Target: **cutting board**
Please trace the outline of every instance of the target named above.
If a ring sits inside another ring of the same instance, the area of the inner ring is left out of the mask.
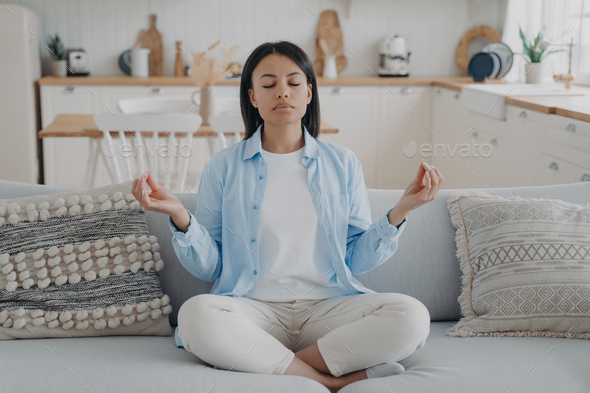
[[[160,33],[156,28],[156,14],[150,14],[150,26],[145,35],[141,47],[150,49],[149,58],[149,75],[163,75],[163,50],[162,37]]]
[[[319,43],[319,38],[322,37],[326,39],[336,39],[338,43],[335,54],[336,54],[336,61],[337,73],[340,74],[347,67],[347,59],[344,55],[344,48],[341,30],[337,14],[334,10],[326,10],[322,12],[317,27],[316,48],[317,58],[313,63],[314,69],[317,76],[323,76],[324,62],[325,54]]]

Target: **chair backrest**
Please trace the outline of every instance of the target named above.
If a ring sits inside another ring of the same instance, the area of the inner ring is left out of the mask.
[[[221,150],[229,146],[226,139],[224,133],[234,132],[232,144],[237,143],[242,139],[240,133],[245,133],[245,126],[241,115],[229,115],[221,115],[209,116],[209,123],[214,131],[218,133],[221,144]]]
[[[186,114],[189,112],[192,114],[198,114],[194,105],[190,99],[185,97],[142,97],[138,98],[133,98],[118,100],[118,106],[123,114],[159,113],[178,114]]]
[[[197,115],[141,114],[98,114],[93,117],[97,127],[102,132],[104,142],[101,151],[113,183],[119,183],[126,180],[132,180],[138,177],[148,168],[159,184],[161,180],[159,164],[160,158],[165,158],[165,167],[162,185],[174,192],[184,192],[185,183],[189,164],[193,151],[193,140],[194,134],[199,128],[203,119]],[[133,132],[135,141],[131,153],[127,148],[118,155],[110,131],[117,131],[121,145],[129,146],[125,132]],[[142,133],[148,133],[151,138],[151,146],[145,143]],[[159,142],[160,136],[168,139],[164,147]],[[180,142],[178,152],[174,152],[176,138]],[[172,175],[175,176],[175,187],[171,190]],[[177,133],[185,133],[184,137],[177,138]],[[166,155],[162,155],[162,147],[165,148]],[[123,169],[119,164],[120,159],[123,163]],[[147,167],[144,163],[144,158],[147,162]],[[137,154],[140,149],[144,152]],[[131,158],[135,160],[133,164]],[[148,157],[143,156],[147,153]]]

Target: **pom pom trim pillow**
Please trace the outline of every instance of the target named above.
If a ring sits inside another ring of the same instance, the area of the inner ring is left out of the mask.
[[[448,199],[447,205],[456,233],[457,254],[463,274],[461,294],[459,298],[463,318],[445,333],[449,336],[458,337],[481,336],[533,336],[590,339],[590,204],[579,205],[553,199],[524,199],[518,196],[505,198],[480,192],[473,193],[461,192]]]
[[[170,335],[172,331],[168,316],[172,310],[169,296],[162,293],[158,271],[164,267],[160,257],[158,239],[149,233],[145,210],[131,193],[132,181],[91,189],[47,195],[0,200],[0,339],[126,335]]]

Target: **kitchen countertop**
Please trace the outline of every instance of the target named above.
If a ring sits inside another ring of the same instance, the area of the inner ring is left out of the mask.
[[[347,76],[334,79],[326,79],[322,77],[317,77],[318,86],[429,86],[435,86],[460,91],[464,84],[474,84],[507,83],[503,80],[493,80],[475,83],[470,76],[431,76],[399,77],[359,76]],[[505,100],[506,104],[524,108],[548,114],[555,114],[583,121],[590,122],[590,88],[574,84],[571,89],[583,91],[587,96],[507,96]],[[189,86],[194,85],[192,78],[188,77],[163,76],[135,77],[124,75],[96,75],[98,76],[65,77],[45,76],[38,81],[39,85],[108,85],[131,86]],[[216,85],[223,86],[240,86],[240,77],[223,79]]]

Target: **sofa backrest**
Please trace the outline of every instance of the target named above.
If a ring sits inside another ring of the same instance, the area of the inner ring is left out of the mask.
[[[397,251],[390,259],[380,266],[365,274],[354,276],[366,286],[378,292],[398,292],[412,296],[423,302],[429,310],[432,321],[456,320],[460,319],[460,308],[457,300],[461,289],[461,273],[455,247],[455,229],[452,225],[447,207],[447,199],[458,191],[453,189],[440,189],[435,200],[420,207],[409,214],[406,227],[400,238]],[[150,231],[158,237],[165,266],[160,272],[164,292],[170,296],[173,310],[170,316],[172,325],[176,326],[178,309],[189,298],[196,295],[210,292],[214,282],[201,281],[187,272],[177,259],[171,244],[172,235],[168,226],[168,215],[147,211],[147,218]],[[463,191],[478,191],[489,192],[501,196],[520,196],[524,198],[535,198],[558,199],[573,203],[590,203],[590,182],[546,186],[533,186],[529,187],[481,189],[464,189]],[[76,188],[60,188],[5,181],[0,181],[0,199],[14,198],[22,196],[46,194],[74,190]],[[405,190],[391,190],[369,189],[368,194],[371,207],[372,220],[375,221],[399,200]],[[193,212],[196,208],[197,195],[190,193],[174,193],[186,208]]]

